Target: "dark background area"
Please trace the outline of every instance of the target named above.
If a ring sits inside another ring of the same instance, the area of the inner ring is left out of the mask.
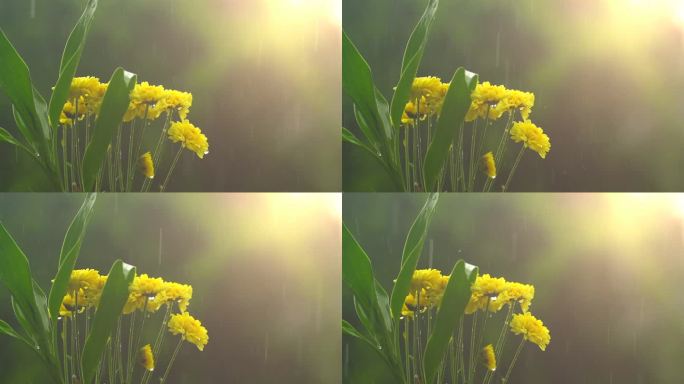
[[[171,372],[169,383],[334,383],[340,380],[341,341],[339,336],[340,318],[340,196],[331,194],[173,194],[166,195],[108,194],[99,196],[76,268],[93,267],[105,273],[118,257],[138,268],[138,272],[193,285],[194,294],[188,310],[208,329],[209,343],[201,353],[193,344],[185,343]],[[85,196],[78,194],[6,194],[0,194],[0,220],[28,256],[35,279],[46,291],[55,274],[63,235]],[[0,383],[48,383],[32,354],[23,344],[0,334]],[[0,286],[0,318],[17,327],[12,313],[9,294],[5,287]],[[157,356],[157,371],[163,374],[177,339],[167,334],[163,353]],[[162,313],[148,319],[146,324],[161,323]],[[148,337],[153,338],[158,328],[150,326]]]
[[[105,82],[118,65],[138,75],[138,80],[191,92],[194,97],[189,119],[209,137],[210,154],[202,160],[190,155],[184,156],[169,186],[169,191],[338,191],[340,187],[340,36],[340,0],[316,0],[308,2],[284,0],[215,0],[193,1],[161,0],[101,0],[77,75],[93,75]],[[0,4],[0,26],[28,64],[34,83],[46,99],[57,78],[59,63],[65,42],[84,5],[85,0],[2,0]],[[43,190],[48,187],[31,187],[43,177],[30,159],[7,144],[0,144],[0,190]],[[0,126],[16,133],[8,99],[0,94]]]
[[[684,352],[683,301],[681,294],[684,284],[684,197],[672,194],[510,194],[504,195],[442,194],[430,230],[419,268],[435,267],[448,273],[459,258],[480,267],[480,272],[535,285],[536,293],[530,311],[545,322],[551,333],[551,342],[545,352],[530,344],[523,351],[510,379],[511,383],[565,383],[569,384],[588,383],[675,383],[680,381],[684,368],[676,362]],[[404,240],[411,224],[427,197],[423,194],[377,194],[345,194],[343,201],[343,220],[370,257],[377,278],[389,292],[399,270]],[[382,373],[383,362],[345,337],[343,341],[343,370],[346,383],[368,382],[389,383]],[[345,287],[343,291],[343,318],[358,325],[349,290]],[[511,335],[498,370],[506,370],[519,338]]]
[[[536,103],[530,118],[551,137],[552,149],[545,161],[534,155],[526,155],[510,189],[517,191],[677,191],[684,189],[684,174],[677,169],[684,161],[684,107],[684,3],[676,0],[469,0],[443,1],[440,5],[418,75],[435,75],[448,82],[457,67],[462,66],[480,75],[480,80],[536,93]],[[427,4],[426,0],[343,0],[343,27],[372,68],[375,82],[388,99],[398,79],[404,47],[412,30]],[[368,191],[370,183],[382,177],[373,164],[365,163],[353,146],[345,144],[343,148],[343,182],[345,191]],[[343,96],[343,125],[358,133],[349,97]]]

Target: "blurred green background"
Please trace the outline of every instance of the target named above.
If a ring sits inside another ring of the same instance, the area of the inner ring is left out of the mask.
[[[479,74],[481,80],[535,92],[536,102],[531,118],[551,136],[552,149],[546,160],[527,154],[510,187],[513,191],[679,191],[684,189],[684,174],[674,169],[684,162],[684,107],[684,2],[680,0],[442,0],[419,72],[419,76],[434,75],[448,82],[457,67],[462,66]],[[387,98],[398,80],[403,49],[414,26],[427,4],[427,0],[343,0],[343,27],[372,67],[375,82]],[[368,164],[352,146],[345,144],[343,148],[343,183],[345,191],[368,191],[370,183],[382,177],[372,163]],[[343,125],[358,133],[349,97],[343,97]]]
[[[536,295],[530,310],[550,328],[552,342],[544,353],[532,344],[525,347],[510,379],[511,383],[545,384],[550,383],[678,383],[684,373],[684,366],[678,362],[684,351],[684,304],[681,293],[684,283],[684,196],[673,194],[511,194],[494,196],[485,194],[441,194],[419,267],[434,267],[448,273],[459,258],[480,267],[480,272],[536,285]],[[345,194],[343,200],[343,220],[370,257],[376,276],[388,290],[399,270],[404,239],[427,194]],[[345,336],[343,340],[343,370],[346,383],[392,383],[382,373],[382,363]],[[358,325],[349,291],[343,288],[343,317]],[[507,343],[508,349],[497,371],[506,370],[518,340],[514,335]]]
[[[340,312],[340,241],[341,202],[338,194],[175,194],[159,196],[135,194],[107,194],[98,196],[93,217],[76,268],[93,267],[106,272],[117,257],[137,266],[139,272],[191,284],[195,291],[188,310],[207,326],[210,339],[204,351],[200,352],[191,344],[184,345],[172,370],[170,383],[334,383],[340,380],[341,341],[339,336]],[[85,196],[78,194],[6,194],[0,194],[0,219],[27,255],[36,279],[45,290],[56,272],[60,246],[67,227]],[[0,383],[48,383],[28,348],[6,336],[0,336]],[[16,326],[11,310],[9,292],[0,285],[0,317]],[[166,338],[164,358],[158,359],[157,368],[165,367],[175,345]],[[157,315],[153,321],[161,322],[162,313]]]
[[[174,191],[338,191],[340,187],[340,40],[341,0],[208,0],[200,1],[154,0],[101,0],[77,75],[94,75],[106,82],[117,65],[137,74],[139,80],[192,92],[194,99],[189,119],[202,129],[209,139],[210,153],[203,161],[186,153],[167,190]],[[0,5],[0,25],[27,63],[39,91],[47,97],[56,79],[61,53],[70,31],[80,14],[86,0],[1,0]],[[41,180],[29,158],[3,143],[0,150],[0,190],[24,191]],[[0,95],[0,125],[16,134],[9,103],[5,95]]]

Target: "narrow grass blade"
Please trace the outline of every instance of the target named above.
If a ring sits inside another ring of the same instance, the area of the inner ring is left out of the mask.
[[[399,129],[401,122],[401,117],[406,104],[409,100],[412,84],[422,59],[430,29],[435,17],[439,4],[439,0],[430,0],[424,12],[413,31],[408,41],[403,58],[400,78],[395,90],[391,103],[391,121],[395,129]]]
[[[90,219],[92,215],[94,204],[96,200],[96,194],[89,194],[69,226],[62,245],[58,267],[58,271],[54,278],[52,286],[49,295],[49,313],[54,325],[59,315],[59,310],[62,300],[66,293],[69,280],[79,254],[82,242]]]
[[[427,151],[423,168],[426,182],[426,188],[431,191],[436,191],[437,187],[437,182],[444,166],[454,137],[463,122],[471,103],[471,94],[478,82],[478,76],[468,72],[462,68],[458,68],[452,78],[450,84],[449,89],[445,97],[441,113],[437,122],[432,139]]]
[[[81,16],[72,31],[65,46],[61,60],[59,72],[59,76],[50,99],[49,108],[49,120],[53,129],[57,129],[59,125],[59,117],[64,104],[67,100],[70,86],[78,66],[85,43],[86,38],[91,25],[98,1],[96,0],[90,0]]]
[[[104,350],[107,343],[110,338],[129,295],[129,287],[136,273],[136,268],[121,261],[117,260],[112,266],[109,272],[107,281],[103,289],[102,295],[93,320],[91,331],[87,336],[83,350],[81,362],[83,375],[83,382],[88,383],[92,382]]]
[[[90,191],[94,189],[95,180],[99,171],[103,164],[107,148],[112,141],[116,129],[121,123],[123,117],[130,103],[130,93],[135,85],[137,78],[135,74],[125,71],[121,68],[117,68],[110,79],[108,87],[103,99],[102,105],[93,130],[93,137],[85,152],[83,164],[83,175],[84,187],[86,191]]]
[[[429,226],[439,198],[439,194],[431,194],[416,218],[411,227],[404,246],[402,257],[401,268],[392,291],[390,302],[392,315],[395,321],[399,321],[401,315],[401,311],[405,298],[409,294],[410,283],[423,249]]]
[[[471,296],[471,285],[473,284],[478,273],[478,268],[459,260],[454,267],[447,285],[426,346],[423,362],[425,375],[428,382],[433,382],[438,373],[445,354],[448,348],[449,342],[464,313],[465,308]]]

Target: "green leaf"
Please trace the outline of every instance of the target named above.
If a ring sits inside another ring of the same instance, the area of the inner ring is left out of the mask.
[[[98,0],[90,0],[83,13],[74,27],[68,39],[63,52],[60,65],[59,76],[50,99],[49,108],[49,119],[53,129],[57,129],[59,125],[59,116],[68,97],[69,89],[79,63],[85,45],[85,41],[97,6]]]
[[[471,296],[471,286],[474,282],[478,273],[478,268],[459,260],[454,267],[451,273],[449,281],[445,289],[443,297],[433,325],[432,332],[429,337],[425,350],[423,362],[427,382],[433,382],[439,370],[445,354],[447,350],[449,342],[464,313],[465,308]]]
[[[358,139],[356,137],[352,132],[347,129],[343,127],[342,128],[342,137],[343,141],[360,146],[360,147],[367,148],[365,144]]]
[[[435,193],[430,195],[410,228],[409,233],[406,239],[402,256],[401,268],[392,291],[390,302],[392,315],[395,321],[399,320],[401,316],[401,310],[406,297],[409,292],[411,280],[424,247],[424,243],[427,236],[428,229],[440,195]]]
[[[34,340],[43,340],[47,338],[49,324],[42,317],[42,312],[38,307],[28,260],[14,240],[0,222],[0,282],[11,292],[15,312],[19,312],[18,319],[25,330]]]
[[[47,116],[40,116],[36,105],[42,98],[33,87],[28,67],[2,31],[0,29],[0,88],[9,98],[15,111],[15,116],[19,116],[22,123],[18,125],[22,135],[33,148],[37,148],[40,154],[46,158],[49,154],[50,129],[47,123]]]
[[[107,148],[111,143],[117,127],[120,125],[123,117],[128,108],[130,101],[130,93],[135,85],[137,79],[136,75],[126,71],[119,67],[114,72],[109,82],[108,88],[104,96],[101,108],[94,127],[92,139],[85,152],[83,164],[83,173],[84,187],[86,191],[90,191],[94,188],[95,180],[99,171],[103,164]]]
[[[359,124],[364,134],[373,147],[382,148],[387,139],[393,137],[393,133],[391,127],[385,123],[389,120],[387,116],[382,116],[379,110],[377,101],[376,88],[374,84],[371,71],[368,64],[344,31],[343,33],[342,56],[342,82],[344,92],[351,97],[357,110],[357,121],[361,117],[364,124]]]
[[[2,320],[0,320],[0,333],[16,338],[25,342],[27,341],[9,325],[9,324]]]
[[[121,261],[117,260],[112,266],[109,272],[107,280],[103,289],[101,298],[94,317],[91,330],[86,339],[81,360],[83,376],[83,382],[88,383],[92,382],[97,368],[100,362],[105,346],[110,338],[129,295],[129,287],[136,273],[136,268]]]
[[[422,59],[431,26],[435,18],[436,12],[439,4],[439,0],[430,0],[423,14],[419,20],[410,37],[405,50],[403,58],[400,79],[396,87],[391,104],[391,122],[396,129],[399,129],[401,122],[401,117],[406,104],[409,100],[412,84]]]
[[[55,324],[59,315],[59,309],[62,301],[66,293],[69,280],[79,254],[81,246],[86,230],[87,226],[92,215],[94,205],[96,198],[96,194],[89,194],[69,226],[62,245],[58,267],[58,271],[53,281],[49,296],[49,311],[53,324]]]
[[[464,121],[465,116],[471,104],[471,94],[475,87],[478,81],[478,76],[466,71],[462,68],[458,68],[452,78],[450,84],[449,89],[445,97],[443,107],[435,128],[432,139],[427,151],[423,168],[426,182],[427,189],[435,192],[438,188],[437,183],[449,153],[449,149],[452,144],[454,136],[461,127]]]
[[[27,152],[33,156],[34,155],[32,151],[21,142],[14,138],[13,135],[3,128],[0,127],[0,141],[3,141],[16,146],[22,149]]]

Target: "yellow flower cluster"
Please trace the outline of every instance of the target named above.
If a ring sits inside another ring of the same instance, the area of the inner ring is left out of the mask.
[[[421,312],[428,308],[438,307],[441,301],[444,291],[449,280],[449,276],[440,274],[442,273],[436,269],[419,269],[414,271],[410,285],[409,293],[406,297],[402,310],[402,316],[412,318],[416,311]]]
[[[481,162],[482,168],[484,172],[488,177],[492,179],[496,178],[497,171],[493,154],[490,150],[482,156]]]
[[[200,321],[196,319],[186,312],[182,312],[184,313],[172,315],[168,323],[168,327],[170,332],[175,335],[181,335],[182,339],[196,345],[199,350],[202,351],[209,340],[207,329],[202,325]]]
[[[203,158],[208,152],[208,147],[209,147],[207,138],[198,127],[186,120],[178,122],[173,122],[168,131],[168,136],[171,141],[175,143],[181,143],[182,147],[186,148],[196,154],[199,158]]]
[[[409,101],[406,105],[401,120],[404,125],[413,125],[417,119],[422,120],[429,116],[438,115],[441,111],[444,99],[449,87],[449,83],[442,83],[440,78],[431,76],[425,77],[416,77],[413,81]]]
[[[522,142],[526,148],[529,148],[538,153],[541,158],[545,158],[551,147],[549,136],[544,133],[543,129],[537,126],[528,120],[521,122],[515,122],[510,131],[512,140],[516,142]]]
[[[538,319],[528,312],[523,312],[525,313],[513,315],[510,325],[511,329],[514,334],[523,335],[524,339],[538,345],[541,350],[544,351],[551,340],[549,329],[544,325],[542,321]]]
[[[123,314],[129,314],[137,310],[144,310],[148,312],[155,312],[166,304],[177,303],[180,311],[186,311],[193,294],[192,286],[173,282],[167,282],[160,278],[151,278],[146,273],[135,277],[129,289],[129,296],[123,310]],[[64,298],[60,310],[60,316],[69,317],[75,311],[79,312],[91,307],[96,307],[98,303],[107,278],[94,269],[73,270],[67,288],[67,293]]]
[[[488,370],[492,371],[496,371],[496,358],[492,344],[488,344],[483,348],[481,352],[481,356],[483,363]]]
[[[153,371],[155,366],[155,362],[153,353],[150,344],[146,344],[146,345],[142,347],[139,351],[138,356],[138,361],[142,367],[149,371]]]
[[[524,312],[528,310],[534,297],[534,286],[530,285],[513,282],[508,282],[503,278],[496,278],[487,274],[477,277],[471,288],[471,297],[465,309],[465,314],[471,314],[478,310],[487,310],[491,312],[497,312],[503,308],[506,304],[519,303]]]

